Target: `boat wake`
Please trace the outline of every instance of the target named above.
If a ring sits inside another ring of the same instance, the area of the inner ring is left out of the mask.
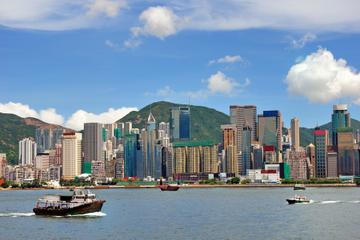
[[[108,214],[101,212],[92,212],[94,213],[80,214],[68,215],[65,217],[78,217],[91,218],[96,217],[94,218],[99,217],[104,217]]]
[[[341,201],[336,201],[332,200],[334,201],[320,201],[319,204],[332,204],[341,203]]]
[[[0,213],[0,217],[30,217],[35,215],[36,214],[32,212],[26,213],[15,212],[11,213]]]

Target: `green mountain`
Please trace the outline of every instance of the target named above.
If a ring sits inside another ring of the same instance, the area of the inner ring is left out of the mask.
[[[214,140],[220,143],[222,138],[222,134],[221,130],[220,125],[229,123],[229,116],[225,114],[214,109],[208,108],[207,107],[190,105],[191,117],[191,132],[192,138],[199,140]],[[129,121],[133,122],[133,127],[141,129],[145,127],[146,120],[150,112],[151,111],[155,118],[157,123],[164,122],[169,122],[170,114],[170,108],[173,107],[181,106],[184,104],[177,104],[169,102],[162,101],[156,102],[146,106],[140,110],[131,112],[117,122],[125,122]]]
[[[0,113],[0,153],[6,153],[8,162],[12,164],[16,164],[18,160],[18,142],[22,139],[28,137],[35,137],[35,130],[37,127],[44,128],[51,128],[62,127],[60,126],[46,123],[39,120],[35,118],[22,118],[14,114],[10,114]]]
[[[313,134],[314,128],[300,128],[300,138],[301,146],[306,146],[309,144],[314,142],[313,138]],[[359,130],[360,128],[360,121],[359,121],[355,119],[351,119],[351,126],[354,130],[354,134],[358,128]],[[331,138],[331,126],[332,128],[331,122],[329,122],[325,124],[318,127],[321,129],[328,130]]]

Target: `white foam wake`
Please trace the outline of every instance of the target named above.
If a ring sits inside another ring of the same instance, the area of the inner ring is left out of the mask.
[[[0,213],[0,217],[28,217],[33,216],[36,214],[32,212],[27,213],[13,212],[11,213]]]
[[[342,201],[322,201],[318,203],[322,204],[332,204],[339,203]]]
[[[92,213],[83,214],[67,215],[67,217],[103,217],[107,215],[106,213],[100,212],[94,212]]]

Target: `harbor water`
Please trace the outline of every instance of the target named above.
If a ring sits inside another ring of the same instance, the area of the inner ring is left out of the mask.
[[[158,189],[114,189],[94,190],[98,198],[107,200],[101,212],[76,216],[58,217],[50,217],[36,216],[31,212],[36,200],[43,195],[61,193],[65,191],[47,190],[0,191],[0,239],[99,239],[252,239],[359,239],[360,205],[360,188],[308,188],[304,191],[296,193],[305,195],[312,200],[310,204],[302,204],[288,205],[285,199],[294,195],[294,191],[290,188],[210,188],[188,189],[183,188],[176,192],[163,192]]]

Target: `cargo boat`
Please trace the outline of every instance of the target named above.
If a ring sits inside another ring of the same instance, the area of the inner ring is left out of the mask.
[[[38,200],[32,211],[37,215],[58,216],[75,215],[80,214],[84,214],[96,212],[100,212],[105,201],[106,200],[98,200],[95,195],[86,189],[75,189],[72,195],[46,195]]]
[[[295,197],[286,199],[286,200],[288,203],[289,204],[307,203],[311,203],[309,202],[311,201],[304,196],[298,196],[296,195]]]

